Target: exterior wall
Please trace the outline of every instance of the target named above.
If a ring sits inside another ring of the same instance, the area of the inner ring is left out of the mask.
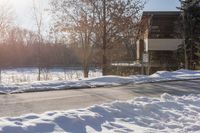
[[[148,38],[145,38],[144,43],[144,52],[148,52],[149,50],[149,42]]]
[[[140,41],[138,39],[136,49],[137,50],[136,54],[137,60],[140,60]]]
[[[179,45],[181,44],[183,40],[181,39],[148,39],[148,51],[154,50],[155,52],[155,50],[172,51],[177,50]]]

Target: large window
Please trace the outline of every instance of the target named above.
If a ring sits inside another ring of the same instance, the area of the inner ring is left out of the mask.
[[[165,38],[163,39],[172,38],[177,38],[179,37],[181,33],[179,32],[180,26],[179,20],[180,20],[179,16],[177,15],[154,15],[156,16],[152,16],[151,23],[150,27],[149,38]]]

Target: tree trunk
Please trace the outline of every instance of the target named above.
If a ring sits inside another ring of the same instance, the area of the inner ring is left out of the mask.
[[[84,78],[88,78],[89,73],[89,69],[88,58],[86,55],[87,54],[85,49],[84,53],[83,66]]]
[[[41,79],[41,69],[42,71],[41,64],[41,35],[39,30],[39,34],[38,32],[39,36],[39,40],[38,47],[38,61],[37,59],[38,63],[37,61],[38,65],[38,81],[42,80]]]
[[[106,38],[107,40],[106,31],[107,28],[106,23],[106,0],[103,0],[103,49],[102,53],[103,51],[102,64],[102,74],[105,75],[107,74],[107,62],[106,49],[107,43]]]
[[[2,81],[2,71],[0,67],[0,84]]]
[[[84,78],[88,78],[89,74],[89,69],[88,65],[85,65],[83,69],[84,69]]]
[[[37,54],[38,58],[37,62],[38,64],[38,81],[42,80],[41,79],[41,68],[42,70],[41,65],[41,57],[40,44],[41,44],[39,39],[38,50],[38,56]]]
[[[38,81],[41,81],[41,67],[38,67]]]
[[[88,36],[87,31],[85,31],[85,35],[84,42],[82,42],[83,44],[83,66],[84,78],[88,78],[89,70],[89,40]]]
[[[102,66],[102,73],[103,75],[107,75],[107,64],[106,51],[107,50],[103,49],[103,53]]]
[[[84,78],[88,78],[89,71],[89,67],[87,54],[89,54],[85,51],[87,51],[85,46],[84,51],[83,67],[84,77]]]
[[[187,25],[186,24],[187,19],[186,21],[187,17],[186,15],[187,15],[184,11],[183,19],[184,31],[183,35],[184,43],[184,57],[185,65],[185,69],[188,69],[189,67],[188,57],[187,52],[187,43],[186,36],[186,32],[188,32],[186,28]]]
[[[184,55],[185,65],[185,69],[188,69],[188,65],[189,66],[187,52],[186,43],[184,41]]]

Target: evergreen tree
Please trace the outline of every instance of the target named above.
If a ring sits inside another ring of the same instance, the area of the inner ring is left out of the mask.
[[[183,12],[184,31],[184,46],[185,62],[185,67],[191,69],[195,69],[195,65],[199,65],[200,63],[200,50],[199,52],[200,45],[200,0],[180,0],[181,4],[181,9]]]

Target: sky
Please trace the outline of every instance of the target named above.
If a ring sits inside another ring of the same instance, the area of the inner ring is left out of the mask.
[[[25,28],[31,29],[35,29],[36,28],[34,23],[33,20],[33,8],[32,6],[33,0],[9,0],[13,8],[16,13],[15,14],[16,24],[21,26]],[[145,6],[144,10],[147,11],[172,11],[177,10],[176,7],[179,6],[179,0],[147,0],[147,4]],[[47,6],[49,0],[34,0],[39,4],[40,4],[42,8],[48,7]],[[46,18],[48,18],[46,15],[45,19],[46,23],[48,23]],[[7,0],[0,0],[0,2],[3,1],[9,1]]]
[[[180,5],[179,0],[147,0],[147,4],[145,5],[145,9],[143,10],[148,11],[173,11],[177,10],[176,7],[180,7]]]
[[[33,1],[35,1],[36,5],[37,6],[41,8],[41,10],[45,11],[43,10],[47,8],[48,8],[48,1],[50,0],[9,0],[10,4],[13,9],[15,13],[14,16],[16,17],[14,17],[16,21],[14,22],[18,25],[24,28],[30,29],[33,30],[31,29],[36,29],[33,12]],[[44,23],[48,23],[48,18],[47,13],[44,13],[45,19],[44,18]]]

